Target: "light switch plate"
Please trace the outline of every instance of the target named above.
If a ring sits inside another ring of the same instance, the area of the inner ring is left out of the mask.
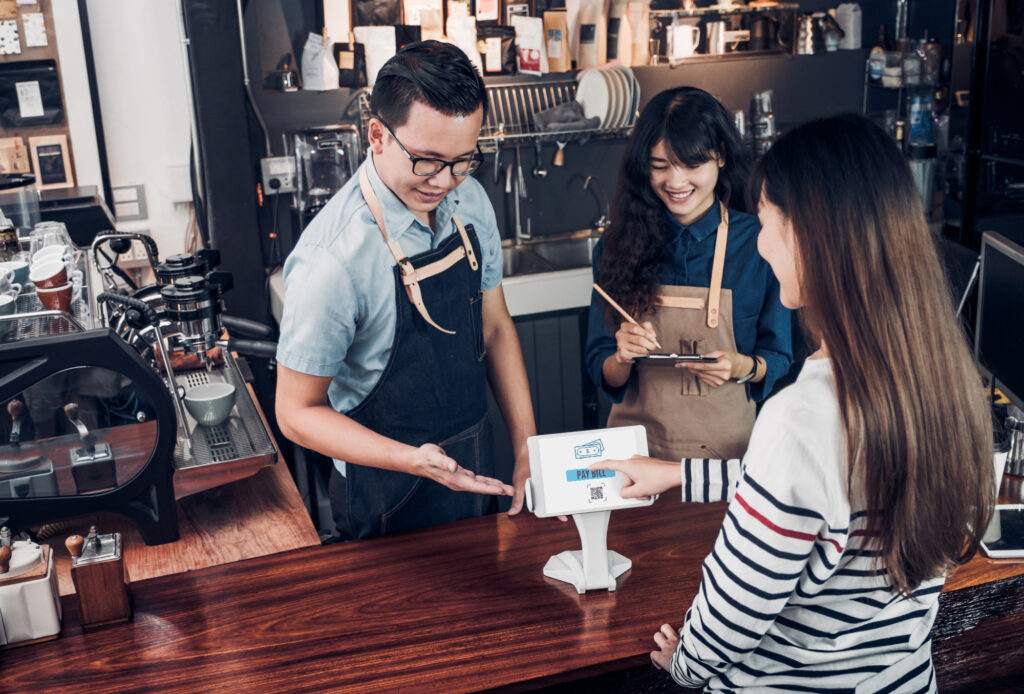
[[[118,222],[132,220],[145,219],[149,216],[146,207],[145,186],[141,185],[112,186],[112,193],[115,218]]]

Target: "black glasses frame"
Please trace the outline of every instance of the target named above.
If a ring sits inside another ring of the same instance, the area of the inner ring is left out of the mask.
[[[443,171],[445,167],[449,168],[454,177],[462,178],[475,172],[483,162],[484,156],[478,143],[476,147],[476,153],[472,157],[458,159],[451,161],[427,157],[417,157],[411,154],[398,139],[388,124],[378,115],[372,116],[377,119],[411,162],[414,175],[425,177],[435,176]],[[435,170],[425,173],[417,172],[417,166],[422,162],[430,162],[437,165]],[[456,171],[455,166],[465,164],[467,169],[461,172]]]

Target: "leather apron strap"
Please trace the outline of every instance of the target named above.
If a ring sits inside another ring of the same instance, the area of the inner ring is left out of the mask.
[[[728,211],[724,203],[720,202],[721,214],[721,220],[717,230],[713,264],[709,290],[707,320],[708,328],[716,328],[719,322],[721,291],[728,234]]]
[[[479,264],[466,230],[457,215],[452,215],[463,245],[443,258],[420,268],[415,268],[397,241],[390,239],[385,227],[382,207],[370,183],[365,167],[360,169],[359,182],[363,196],[377,225],[400,269],[403,284],[409,299],[423,319],[434,328],[446,334],[455,334],[455,332],[441,327],[431,317],[424,303],[419,283],[448,269],[463,258],[468,258],[472,270],[478,270]]]

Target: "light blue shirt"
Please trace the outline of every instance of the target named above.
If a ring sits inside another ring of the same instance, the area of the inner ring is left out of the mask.
[[[310,375],[333,377],[327,393],[331,405],[338,412],[347,413],[361,403],[379,381],[391,354],[396,322],[394,266],[396,262],[378,228],[360,190],[358,171],[312,220],[284,264],[285,296],[276,361],[293,370]],[[366,167],[370,183],[382,206],[384,222],[390,238],[397,241],[409,258],[437,247],[457,230],[451,218],[456,211],[463,224],[473,226],[481,247],[481,290],[498,288],[502,281],[501,242],[492,205],[480,183],[469,176],[440,202],[435,212],[436,234],[420,220],[380,181],[369,152],[361,167]],[[344,462],[336,461],[337,468],[344,474]]]

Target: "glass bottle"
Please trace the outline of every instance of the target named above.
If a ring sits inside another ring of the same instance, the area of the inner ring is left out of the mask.
[[[868,78],[871,83],[877,84],[881,84],[885,65],[885,52],[891,49],[887,33],[887,28],[885,24],[880,24],[876,41],[870,52],[868,62]]]
[[[9,220],[0,213],[0,262],[16,260],[21,251],[21,247],[16,228]]]

